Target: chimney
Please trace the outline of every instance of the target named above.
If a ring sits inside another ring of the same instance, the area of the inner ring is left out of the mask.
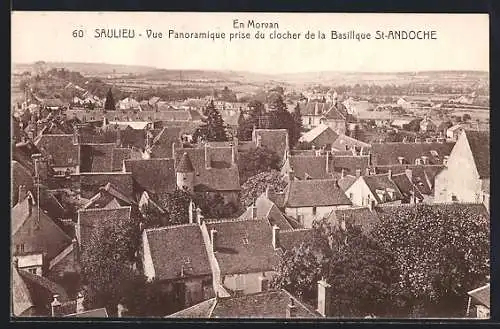
[[[203,224],[202,223],[201,220],[203,216],[201,214],[201,210],[198,206],[195,210],[196,214],[196,220],[199,225]]]
[[[296,317],[297,309],[297,305],[296,307],[295,302],[293,298],[291,296],[289,304],[287,305],[286,314],[286,318],[292,318]]]
[[[401,156],[399,156],[398,159],[399,164],[403,164],[404,162],[404,160],[405,158]]]
[[[117,147],[121,147],[122,144],[121,131],[119,128],[116,133],[116,140],[115,144]]]
[[[251,218],[253,219],[257,219],[257,208],[255,202],[255,200],[250,207],[251,207]]]
[[[410,181],[411,183],[412,181],[412,169],[405,169],[405,173]]]
[[[341,170],[341,178],[342,180],[345,176],[345,170],[343,167]]]
[[[388,171],[388,178],[391,179],[392,179],[392,171],[390,168]]]
[[[217,231],[215,229],[211,229],[210,234],[211,241],[212,245],[212,251],[215,252],[217,251],[216,245],[217,239]]]
[[[327,283],[323,278],[322,280],[318,281],[318,307],[317,311],[324,317],[327,317],[332,315],[332,307],[331,298],[332,300],[331,291],[331,285]]]
[[[275,192],[273,188],[272,188],[269,184],[266,188],[265,194],[267,199],[268,199],[272,201],[274,200]]]
[[[126,311],[128,311],[128,310],[123,304],[119,303],[118,305],[117,303],[117,317],[121,318]]]
[[[446,166],[448,162],[449,158],[449,156],[444,156],[443,161],[443,165]]]
[[[257,147],[261,147],[262,145],[262,136],[258,135],[256,135],[256,145]]]
[[[269,287],[269,278],[266,277],[264,271],[261,276],[258,277],[259,283],[260,292],[263,292],[268,291]]]
[[[78,145],[80,142],[80,127],[77,125],[74,126],[73,135],[73,143],[74,145]]]
[[[195,219],[194,218],[195,213],[194,202],[191,200],[189,204],[188,210],[189,218],[189,223],[194,223]]]
[[[27,196],[27,189],[25,185],[20,185],[18,191],[18,203],[22,202]]]
[[[84,304],[83,306],[84,298],[83,293],[79,292],[76,299],[76,313],[81,313],[85,311]]]
[[[76,238],[73,238],[72,241],[73,249],[75,257],[75,260],[78,265],[80,261],[80,253],[79,246],[78,242]]]
[[[176,153],[176,142],[172,142],[172,159],[173,159],[177,158],[175,157]]]
[[[375,200],[370,200],[372,199],[368,200],[368,207],[370,211],[373,211],[375,206]]]
[[[210,169],[211,167],[211,161],[209,151],[209,145],[207,141],[204,145],[205,163],[205,167],[206,169]]]
[[[290,169],[288,173],[288,177],[290,182],[294,180],[295,179],[295,175],[293,169]]]
[[[42,154],[36,153],[38,154],[33,154],[31,157],[34,163],[35,173],[35,177],[39,177],[42,181],[48,177],[48,164],[46,160],[43,156]]]
[[[231,146],[231,150],[232,154],[231,152],[232,165],[233,167],[236,166],[237,156],[237,150],[235,145],[234,144]]]
[[[368,168],[365,168],[365,175],[368,176],[370,175],[370,168],[366,167]]]
[[[330,152],[328,151],[326,151],[326,173],[329,173],[330,167],[329,169],[330,165]]]
[[[51,313],[52,317],[54,317],[61,316],[61,305],[62,305],[58,299],[59,297],[58,293],[53,295],[53,300],[51,303]]]
[[[280,229],[277,225],[273,225],[272,230],[272,243],[273,247],[275,250],[279,248],[280,248],[280,244],[279,237]]]
[[[356,177],[360,177],[361,175],[361,169],[356,169],[355,174],[356,172]]]
[[[34,201],[33,197],[31,193],[29,193],[27,194],[28,206],[28,216],[31,216],[33,212]]]

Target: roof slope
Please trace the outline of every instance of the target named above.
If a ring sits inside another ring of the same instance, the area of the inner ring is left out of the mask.
[[[465,132],[475,163],[477,169],[480,177],[482,179],[490,177],[490,139],[489,132],[485,131],[478,131],[466,130]]]
[[[289,164],[294,173],[294,176],[299,179],[303,180],[307,177],[311,179],[325,179],[331,177],[327,171],[327,155],[313,156],[294,155],[288,157]]]
[[[146,230],[149,247],[157,279],[162,280],[168,280],[180,278],[182,270],[184,276],[200,276],[212,274],[207,253],[200,228],[198,224],[186,224],[184,225],[172,226],[155,229]]]
[[[68,166],[66,165],[74,166],[79,164],[79,146],[73,144],[73,134],[50,135],[46,134],[47,135],[41,135],[35,142],[36,146],[44,156],[48,158],[52,158],[54,166]]]
[[[468,292],[468,295],[472,297],[475,301],[489,308],[490,308],[490,284],[486,285]]]
[[[328,215],[327,220],[334,224],[339,224],[341,220],[345,220],[346,224],[348,224],[356,226],[360,226],[362,230],[366,232],[371,230],[372,226],[377,223],[379,219],[377,213],[365,207],[358,207],[360,208],[344,209],[338,209],[334,210]]]
[[[284,129],[255,129],[253,133],[255,134],[254,142],[256,142],[256,138],[260,137],[261,146],[267,148],[272,151],[276,153],[282,160],[287,152],[289,146],[287,141],[288,139],[288,130]]]
[[[371,144],[366,143],[346,135],[342,134],[335,139],[335,140],[332,144],[332,149],[338,151],[343,151],[356,147],[360,148],[367,149],[371,148]]]
[[[296,247],[299,247],[302,243],[307,241],[313,238],[313,233],[314,235],[313,229],[307,228],[309,229],[302,229],[286,230],[280,231],[279,236],[279,244],[283,251],[292,250]]]
[[[338,135],[330,126],[324,124],[320,124],[314,128],[309,131],[305,133],[300,137],[300,141],[311,143],[317,138],[322,135],[324,134],[325,135],[325,139],[330,141],[330,143],[332,143],[337,139]]]
[[[442,164],[443,162],[444,156],[449,156],[455,144],[454,142],[447,142],[443,143],[379,143],[373,144],[371,149],[372,155],[372,163],[377,166],[384,165],[394,165],[399,164],[398,157],[403,157],[406,164],[415,164],[415,160],[424,156],[428,157],[429,164]],[[438,156],[434,156],[430,151],[436,151]]]
[[[376,199],[378,203],[382,203],[390,201],[401,200],[403,199],[403,196],[399,189],[395,183],[395,182],[390,179],[388,174],[380,174],[376,175],[363,176],[362,178],[373,194]],[[387,189],[393,189],[394,195],[391,200],[382,200],[376,192],[378,190],[385,190]]]
[[[80,172],[113,172],[113,150],[115,147],[115,143],[108,143],[104,144],[80,144]]]
[[[217,230],[216,251],[215,256],[219,264],[220,268],[222,274],[235,274],[252,273],[272,270],[278,261],[277,255],[272,245],[272,235],[271,228],[266,221],[258,220],[233,220],[229,221],[211,222],[206,224],[209,233],[213,229]]]
[[[15,161],[11,161],[11,168],[12,172],[11,181],[11,193],[12,207],[18,202],[19,192],[19,186],[24,185],[27,191],[32,191],[34,187],[34,180],[32,176],[30,171],[19,163],[20,162],[13,160]]]
[[[173,191],[176,187],[176,176],[174,168],[174,160],[169,158],[164,158],[160,159],[124,160],[126,171],[132,173],[132,177],[134,181],[134,189],[136,193],[138,192],[147,191],[154,194],[159,194]]]
[[[309,180],[299,181],[295,180],[290,182],[286,189],[285,206],[290,207],[304,207],[323,206],[346,205],[350,205],[351,202],[337,184],[337,181],[332,179],[326,179],[322,180]]]

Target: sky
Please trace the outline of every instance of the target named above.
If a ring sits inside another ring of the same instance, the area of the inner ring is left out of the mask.
[[[142,65],[168,69],[196,69],[246,71],[271,74],[309,72],[334,71],[387,72],[438,70],[474,70],[489,71],[489,18],[487,14],[408,14],[334,13],[236,13],[108,12],[18,12],[12,12],[12,60],[16,63],[30,63],[40,60],[52,62],[88,62],[133,65]],[[382,31],[387,35],[389,30],[435,31],[436,40],[375,40],[376,31]],[[168,39],[168,30],[179,32],[214,32],[227,34],[224,40],[179,39]],[[279,33],[301,33],[300,39],[270,40],[270,35],[275,29],[258,29],[246,26],[247,21],[277,23]],[[135,38],[121,39],[95,38],[95,29],[117,29],[122,28],[135,30]],[[372,34],[371,40],[331,40],[331,31]],[[238,33],[250,33],[251,39],[229,41],[229,34]],[[163,33],[163,39],[147,39],[147,29]],[[306,31],[312,31],[317,37],[313,40],[304,38]],[[82,38],[71,36],[74,30],[82,30],[84,34]],[[237,29],[233,27],[235,18],[246,27]],[[265,39],[255,39],[255,33],[264,32]],[[321,30],[327,38],[319,40],[317,34]]]

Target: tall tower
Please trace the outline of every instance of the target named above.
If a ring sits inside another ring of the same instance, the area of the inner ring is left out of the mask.
[[[176,169],[176,181],[178,189],[186,189],[189,193],[193,193],[194,189],[194,181],[195,171],[191,161],[186,151],[182,156],[182,157]]]

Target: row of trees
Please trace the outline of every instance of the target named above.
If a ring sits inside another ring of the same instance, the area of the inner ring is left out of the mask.
[[[333,316],[354,317],[374,314],[380,317],[408,317],[463,316],[467,292],[483,284],[488,280],[489,268],[489,221],[486,215],[481,215],[466,207],[420,205],[416,207],[399,207],[380,213],[380,220],[368,234],[355,226],[349,226],[344,230],[324,220],[314,222],[312,237],[286,252],[277,269],[278,274],[271,284],[276,288],[284,288],[314,305],[316,301],[316,282],[323,277],[331,284],[333,291]]]

